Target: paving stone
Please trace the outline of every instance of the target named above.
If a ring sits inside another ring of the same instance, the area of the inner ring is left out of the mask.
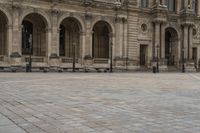
[[[162,73],[158,74],[146,73],[116,73],[110,74],[106,73],[48,73],[44,74],[38,73],[2,73],[0,77],[0,133],[23,133],[26,131],[29,133],[135,133],[191,133],[196,133],[200,131],[200,73]],[[5,81],[4,77],[8,78]]]

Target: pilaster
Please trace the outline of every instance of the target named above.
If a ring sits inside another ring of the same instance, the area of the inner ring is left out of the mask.
[[[160,48],[161,52],[160,50],[161,56],[160,56],[163,60],[165,57],[165,28],[166,24],[167,23],[163,22],[161,24],[161,47]]]
[[[20,23],[19,22],[20,11],[20,7],[16,5],[13,5],[12,10],[13,8],[13,25],[12,30],[13,34],[12,39],[13,39],[12,44],[12,53],[19,53],[17,54],[21,55],[21,47],[20,40],[21,32],[21,28],[22,28]]]

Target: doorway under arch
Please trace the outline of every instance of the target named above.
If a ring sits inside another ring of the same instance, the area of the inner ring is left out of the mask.
[[[110,39],[110,34],[112,33],[111,31],[111,27],[108,23],[103,21],[100,21],[96,23],[93,28],[92,46],[92,56],[95,58],[109,58],[109,53],[110,53],[109,51],[110,41],[111,37]]]
[[[177,64],[178,60],[178,36],[177,31],[173,28],[170,27],[166,29],[165,32],[165,58],[167,61],[167,65],[169,66],[173,66]]]
[[[74,18],[70,17],[68,17],[63,20],[60,25],[60,31],[59,36],[60,34],[59,41],[59,52],[60,56],[71,57],[73,57],[74,52],[73,47],[74,44],[75,46],[75,55],[78,59],[79,58],[81,54],[80,37],[80,33],[82,28],[81,27],[79,21]]]
[[[43,16],[39,14],[35,13],[31,13],[24,18],[22,22],[22,55],[28,55],[30,54],[34,56],[45,56],[47,51],[46,49],[47,47],[46,33],[46,29],[47,25],[45,20]]]

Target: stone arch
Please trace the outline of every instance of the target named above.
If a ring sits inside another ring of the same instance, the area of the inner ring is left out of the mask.
[[[80,57],[81,57],[82,42],[81,37],[82,39],[82,29],[83,29],[81,24],[80,21],[73,17],[69,17],[63,19],[59,24],[59,55],[62,56],[69,57],[73,57],[75,51],[75,56],[79,58]],[[75,48],[74,46],[75,44]]]
[[[44,12],[37,10],[30,10],[26,12],[22,14],[22,15],[20,18],[20,24],[22,25],[21,32],[21,42],[22,54],[26,56],[26,55],[31,54],[34,56],[40,56],[45,57],[48,53],[48,46],[49,42],[47,38],[48,38],[48,29],[51,29],[51,24],[47,14],[44,13]]]
[[[178,38],[177,39],[179,40],[181,36],[180,34],[181,32],[181,26],[172,24],[167,24],[165,27],[165,31],[167,28],[171,28],[175,30],[177,34]]]
[[[109,29],[113,35],[114,33],[115,35],[115,28],[113,27],[115,27],[113,22],[108,18],[97,17],[96,20],[95,18],[91,25],[91,29],[90,30],[92,31],[94,26],[97,22],[102,21],[106,22],[109,26],[110,29]]]
[[[12,17],[8,10],[2,7],[0,7],[0,11],[4,14],[5,14],[5,15],[7,19],[7,24],[10,25],[12,24]]]
[[[80,26],[79,24],[80,27],[78,28],[80,28],[82,32],[84,32],[86,28],[85,29],[85,24],[81,17],[76,15],[71,15],[68,13],[67,13],[63,15],[58,19],[58,25],[59,27],[63,20],[65,20],[67,18],[72,18],[76,20],[77,20],[78,23],[79,21]]]
[[[8,27],[11,26],[11,18],[9,18],[9,16],[8,12],[3,9],[2,11],[0,8],[0,55],[3,55],[4,56],[8,54],[9,45],[9,41],[8,39],[9,37],[8,32],[9,34],[8,30]]]
[[[43,11],[35,9],[31,9],[27,10],[24,10],[21,16],[20,15],[20,20],[19,21],[21,25],[25,17],[31,14],[35,14],[34,13],[38,14],[43,17],[43,19],[46,25],[46,29],[51,29],[51,22],[48,14]]]

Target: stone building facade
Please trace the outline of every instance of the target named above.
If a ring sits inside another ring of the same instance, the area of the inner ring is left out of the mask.
[[[114,69],[130,69],[151,68],[152,62],[157,60],[161,69],[166,70],[172,67],[179,68],[184,63],[187,70],[194,70],[199,68],[200,52],[200,4],[199,0],[108,0],[19,0],[0,0],[0,68],[24,68],[30,59],[29,57],[31,54],[32,67],[40,69],[59,69],[61,70],[71,68],[75,60],[76,68],[101,69],[109,69],[111,62]]]

